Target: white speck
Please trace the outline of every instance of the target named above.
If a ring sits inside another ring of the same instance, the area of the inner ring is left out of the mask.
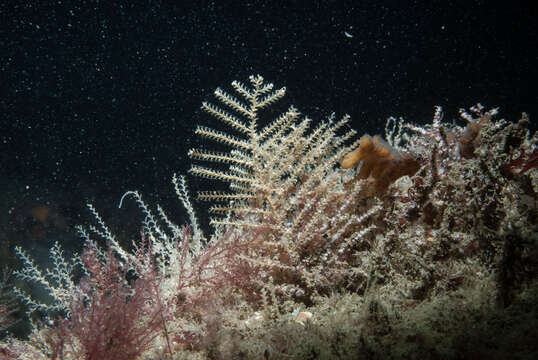
[[[349,38],[353,38],[353,34],[350,33],[346,31],[344,31],[345,36]]]

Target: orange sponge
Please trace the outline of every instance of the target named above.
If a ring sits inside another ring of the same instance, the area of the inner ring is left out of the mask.
[[[368,179],[373,183],[375,192],[379,195],[385,192],[389,185],[399,178],[406,175],[412,176],[417,172],[420,167],[420,162],[409,154],[402,154],[393,148],[380,137],[376,136],[372,137],[368,135],[363,135],[359,142],[359,148],[347,154],[341,162],[342,168],[350,168],[356,166],[362,162],[357,178],[360,179]]]

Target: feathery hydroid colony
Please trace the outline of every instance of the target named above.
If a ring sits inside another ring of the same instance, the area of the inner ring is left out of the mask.
[[[241,134],[242,138],[202,127],[197,127],[196,134],[226,144],[232,149],[226,153],[217,153],[206,150],[193,149],[189,153],[192,158],[205,161],[229,163],[228,172],[195,165],[189,170],[192,174],[229,183],[231,192],[199,192],[198,199],[225,203],[220,206],[212,206],[211,212],[224,214],[224,218],[212,218],[212,224],[233,227],[256,234],[263,253],[256,252],[248,257],[253,263],[273,269],[271,275],[274,282],[298,294],[318,290],[322,287],[329,289],[344,281],[349,281],[352,247],[374,228],[367,220],[380,208],[372,202],[369,206],[359,206],[366,196],[361,196],[363,184],[357,181],[349,190],[345,188],[341,171],[337,170],[339,160],[356,145],[346,146],[346,142],[356,134],[354,130],[342,130],[349,120],[347,114],[339,121],[329,120],[310,130],[311,119],[301,117],[298,111],[293,107],[266,126],[261,126],[261,110],[284,96],[285,88],[273,90],[273,84],[264,83],[262,76],[250,76],[251,88],[235,81],[231,84],[244,101],[239,100],[220,88],[215,91],[215,96],[224,106],[245,118],[245,122],[219,106],[203,103],[203,109]]]
[[[241,138],[222,132],[199,126],[196,131],[198,135],[228,145],[232,149],[226,153],[217,153],[207,150],[191,149],[189,155],[195,159],[230,164],[228,171],[221,171],[195,165],[189,170],[193,175],[229,182],[231,192],[227,193],[214,191],[198,193],[198,200],[223,201],[227,206],[215,206],[210,210],[214,213],[241,214],[257,214],[257,219],[266,225],[284,223],[289,214],[293,212],[293,201],[287,201],[291,197],[301,197],[309,193],[325,179],[327,174],[348,149],[342,145],[356,133],[352,129],[337,138],[337,133],[349,120],[348,115],[336,123],[330,121],[320,124],[313,132],[309,132],[311,120],[305,117],[301,120],[299,112],[293,107],[266,126],[260,127],[260,111],[285,96],[285,88],[273,91],[273,84],[264,83],[262,76],[250,76],[252,89],[236,81],[232,82],[232,86],[246,102],[244,103],[219,88],[215,92],[216,97],[226,106],[244,117],[244,121],[220,107],[204,102],[202,108],[241,134]],[[232,224],[247,227],[248,222],[230,221],[214,218],[212,224]],[[261,223],[257,222],[251,226],[258,227]]]

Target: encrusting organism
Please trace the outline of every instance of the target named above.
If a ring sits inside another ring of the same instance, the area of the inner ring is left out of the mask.
[[[363,135],[360,140],[359,148],[347,154],[341,162],[341,166],[347,169],[361,164],[359,171],[356,177],[358,179],[368,179],[373,184],[374,192],[378,195],[383,194],[391,183],[406,175],[412,176],[420,169],[420,161],[411,155],[406,153],[401,153],[392,147],[379,136]]]

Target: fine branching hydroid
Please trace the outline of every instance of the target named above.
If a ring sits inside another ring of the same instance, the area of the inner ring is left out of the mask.
[[[250,256],[250,260],[260,265],[279,269],[272,276],[276,283],[313,288],[340,281],[347,276],[341,273],[334,279],[334,273],[322,270],[330,261],[332,269],[337,269],[351,257],[351,249],[356,242],[373,228],[364,224],[368,217],[378,210],[378,206],[359,206],[363,185],[360,181],[353,184],[349,190],[345,188],[339,163],[343,156],[358,144],[347,146],[346,142],[357,133],[345,126],[350,119],[347,115],[337,122],[333,116],[311,129],[311,119],[301,116],[298,110],[292,107],[265,126],[262,117],[261,110],[285,96],[285,88],[273,90],[273,84],[266,83],[260,75],[250,77],[250,87],[236,81],[231,83],[241,100],[219,88],[214,93],[225,108],[205,102],[201,107],[211,115],[221,120],[239,134],[237,136],[199,126],[195,132],[200,136],[228,145],[231,151],[218,153],[203,149],[193,149],[188,153],[193,159],[227,164],[228,170],[195,165],[190,169],[191,174],[229,183],[229,192],[212,191],[198,192],[198,199],[215,203],[210,212],[223,215],[211,219],[213,225],[233,227],[255,233],[263,250],[263,257],[258,253]]]

